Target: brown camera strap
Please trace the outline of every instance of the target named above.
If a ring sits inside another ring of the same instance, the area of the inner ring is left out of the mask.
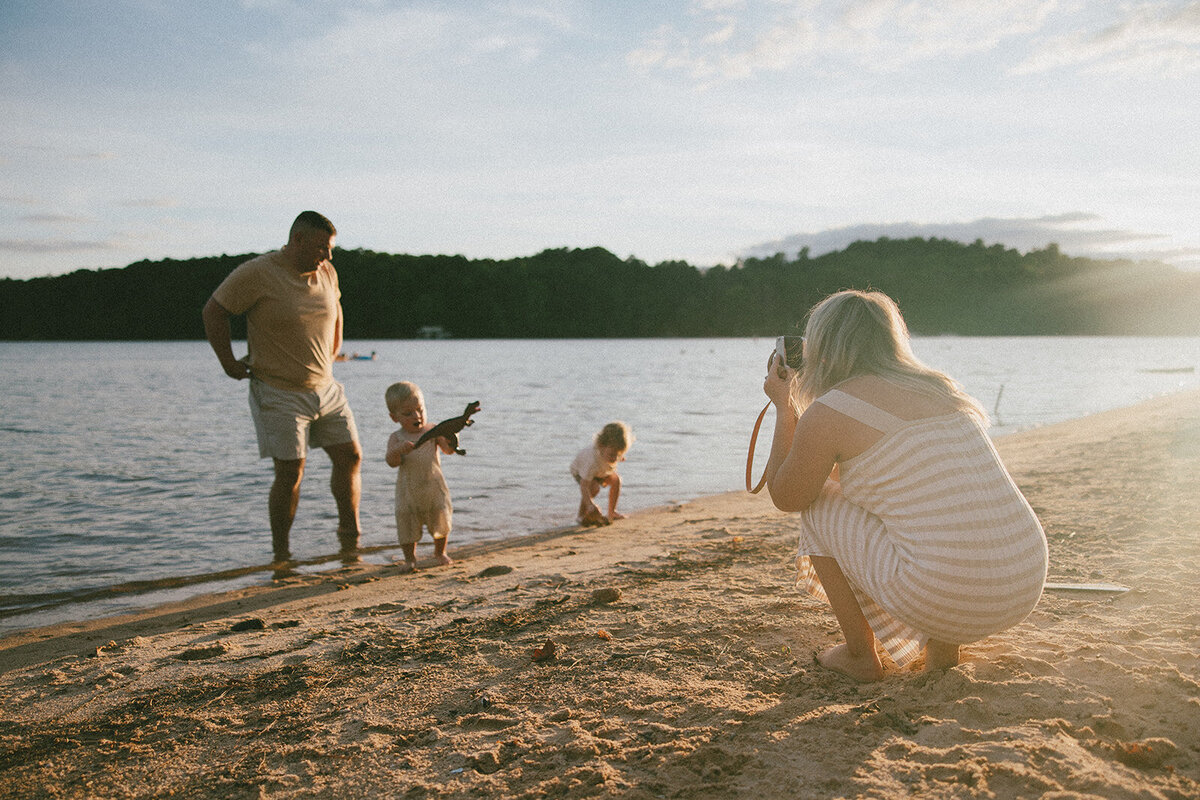
[[[766,480],[765,468],[764,473],[758,483],[752,487],[752,467],[756,443],[761,425],[766,414],[772,404],[769,400],[758,416],[753,428],[748,450],[745,479],[747,491],[751,493],[757,493],[764,487]]]

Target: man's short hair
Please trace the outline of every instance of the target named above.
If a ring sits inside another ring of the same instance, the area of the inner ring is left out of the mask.
[[[300,213],[292,224],[289,234],[289,238],[301,231],[317,231],[326,233],[330,236],[336,236],[337,232],[335,227],[330,220],[318,212],[307,210]]]

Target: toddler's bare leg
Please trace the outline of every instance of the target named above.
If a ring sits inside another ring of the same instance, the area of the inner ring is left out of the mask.
[[[581,500],[578,515],[578,521],[585,524],[594,524],[598,521],[592,518],[600,515],[594,499],[598,496],[602,482],[595,480],[580,481]]]
[[[435,556],[441,565],[448,565],[454,562],[445,552],[447,544],[448,537],[434,537],[434,546]]]
[[[405,561],[401,571],[408,572],[416,571],[415,543],[404,543],[401,545]]]
[[[622,519],[625,517],[616,511],[621,487],[621,480],[619,474],[613,473],[606,482],[609,489],[608,508],[609,512],[608,517],[613,520]]]

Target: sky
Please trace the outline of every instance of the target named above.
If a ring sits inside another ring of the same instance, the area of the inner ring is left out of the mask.
[[[295,214],[313,208],[335,221],[341,248],[504,259],[561,247],[604,247],[623,258],[729,265],[742,255],[835,250],[856,239],[918,235],[1003,244],[1024,251],[1054,242],[1071,255],[1148,258],[1200,270],[1200,0],[1093,1],[1089,0],[459,0],[451,3],[411,0],[216,0],[201,5],[160,0],[1,0],[0,5],[0,277],[26,278],[154,260],[259,252],[282,246]]]

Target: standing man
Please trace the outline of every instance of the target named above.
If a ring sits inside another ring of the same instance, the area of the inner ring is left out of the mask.
[[[342,556],[351,556],[358,547],[361,451],[353,416],[341,384],[333,380],[331,364],[342,343],[343,322],[338,277],[330,261],[337,233],[331,221],[315,211],[303,211],[295,220],[283,249],[265,254],[239,265],[219,284],[202,311],[206,335],[226,374],[236,380],[250,378],[249,403],[257,435],[260,457],[274,459],[274,477],[268,503],[274,558],[277,563],[290,560],[289,535],[296,512],[308,445],[324,448],[332,462],[331,488],[339,513],[338,538]],[[244,314],[247,319],[248,356],[239,360],[233,355],[229,317]]]

